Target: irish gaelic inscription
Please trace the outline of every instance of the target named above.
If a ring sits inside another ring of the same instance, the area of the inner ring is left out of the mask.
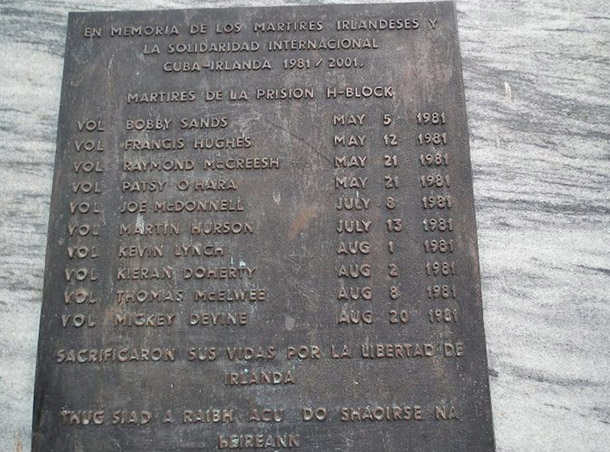
[[[37,370],[33,442],[34,451],[164,451],[286,449],[305,451],[489,451],[494,449],[480,290],[467,128],[455,12],[452,2],[429,3],[185,10],[181,11],[76,13],[69,16]]]

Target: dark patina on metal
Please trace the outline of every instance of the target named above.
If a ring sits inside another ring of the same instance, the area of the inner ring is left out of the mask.
[[[34,451],[170,451],[250,449],[321,451],[489,451],[494,449],[480,289],[470,161],[459,47],[453,3],[429,3],[185,10],[181,11],[77,13],[69,21],[48,244],[36,385],[33,443]]]

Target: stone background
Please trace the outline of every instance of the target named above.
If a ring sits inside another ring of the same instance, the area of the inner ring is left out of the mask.
[[[458,0],[457,5],[470,132],[493,409],[498,451],[610,451],[610,2],[606,0]],[[280,1],[96,0],[0,0],[0,451],[26,451],[30,446],[32,399],[48,215],[68,11],[284,4]]]

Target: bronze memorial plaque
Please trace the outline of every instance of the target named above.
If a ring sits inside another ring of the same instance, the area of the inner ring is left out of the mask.
[[[48,243],[33,422],[33,451],[177,451],[251,449],[318,451],[492,451],[494,445],[482,311],[470,159],[456,16],[452,2],[431,3],[268,7],[166,11],[74,13],[69,18]]]

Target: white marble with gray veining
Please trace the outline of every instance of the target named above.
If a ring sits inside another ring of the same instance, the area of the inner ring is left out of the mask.
[[[471,142],[494,421],[498,451],[609,451],[610,443],[610,0],[458,0],[457,4]],[[117,2],[110,0],[0,0],[0,451],[29,451],[32,397],[47,226],[66,27],[68,11],[284,4],[259,0],[228,1],[150,0]]]

